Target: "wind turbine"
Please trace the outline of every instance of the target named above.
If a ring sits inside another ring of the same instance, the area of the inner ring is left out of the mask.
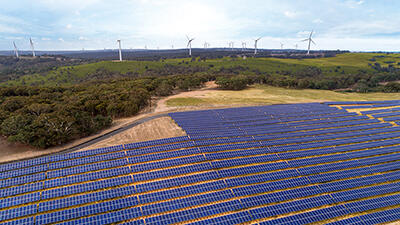
[[[255,42],[254,46],[255,48],[254,55],[258,54],[257,53],[257,44],[260,39],[262,38],[260,36],[259,38],[254,40]]]
[[[246,47],[246,42],[242,42],[242,51],[245,51]]]
[[[19,57],[18,49],[15,43],[15,41],[13,41],[14,48],[14,52],[16,56],[16,58],[20,58]]]
[[[211,46],[210,45],[208,42],[204,42],[204,49],[206,49]]]
[[[298,48],[298,44],[295,44],[294,46],[297,51]]]
[[[234,42],[229,42],[229,46],[231,49],[232,52],[234,48]]]
[[[123,62],[122,61],[122,55],[121,44],[121,40],[117,40],[117,41],[119,45],[119,61]]]
[[[189,50],[189,55],[191,58],[192,54],[192,44],[191,46],[192,41],[196,38],[188,38],[190,37],[186,35],[186,36],[188,40],[187,46]]]
[[[34,44],[31,38],[30,39],[30,43],[32,51],[32,56],[35,58],[36,57],[34,48]]]
[[[280,42],[281,49],[283,49],[284,43]]]
[[[309,36],[310,37],[301,41],[305,42],[303,41],[308,41],[308,47],[307,54],[308,56],[310,52],[311,42],[315,45],[316,45],[314,41],[312,40],[313,30],[312,30]]]

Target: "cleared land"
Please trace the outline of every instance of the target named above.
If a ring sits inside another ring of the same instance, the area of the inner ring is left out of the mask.
[[[140,142],[158,139],[168,138],[182,136],[187,134],[169,117],[161,117],[141,124],[128,130],[118,134],[112,137],[85,148],[79,151],[97,148],[113,146],[117,145],[126,144],[134,142]]]
[[[239,91],[210,90],[194,93],[183,93],[179,95],[170,97],[166,102],[167,107],[177,107],[182,108],[194,106],[197,107],[223,106],[232,105],[257,105],[274,104],[297,103],[336,101],[381,100],[385,100],[400,99],[400,93],[368,93],[364,94],[358,93],[349,93],[320,90],[305,89],[301,90],[281,88],[263,85],[255,85],[245,90]]]

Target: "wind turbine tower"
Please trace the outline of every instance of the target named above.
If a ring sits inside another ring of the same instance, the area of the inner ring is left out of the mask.
[[[31,38],[30,39],[30,43],[32,51],[32,55],[34,59],[36,56],[34,46],[34,44]]]
[[[246,42],[242,42],[242,51],[245,51],[246,47]]]
[[[189,38],[189,36],[186,36],[188,40],[187,47],[189,50],[189,55],[191,58],[192,54],[192,44],[191,46],[192,41],[196,38]]]
[[[260,36],[260,38],[253,40],[255,41],[254,48],[255,52],[254,50],[254,55],[258,54],[257,53],[257,46],[258,42],[261,38]]]
[[[117,41],[119,45],[119,61],[123,62],[122,61],[122,55],[121,44],[121,40],[117,40]]]
[[[308,41],[308,46],[307,55],[309,55],[310,51],[311,44],[312,42],[315,46],[316,45],[314,41],[312,39],[313,32],[312,30],[309,36],[310,37],[301,41],[305,42],[303,41]]]
[[[232,52],[234,49],[234,42],[229,42],[229,46],[231,49]]]
[[[19,58],[18,48],[17,47],[14,41],[13,40],[14,50],[14,51],[16,58]]]
[[[298,44],[295,44],[294,46],[297,51],[298,48]]]

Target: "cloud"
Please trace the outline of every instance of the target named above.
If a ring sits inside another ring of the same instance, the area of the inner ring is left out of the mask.
[[[44,41],[50,41],[51,39],[50,38],[42,37],[41,40]]]
[[[324,22],[324,21],[319,18],[315,19],[311,22],[313,23],[320,24]]]
[[[19,0],[17,1],[7,1],[0,9],[0,49],[9,49],[9,42],[3,37],[41,37],[51,39],[40,44],[42,48],[69,49],[92,49],[115,48],[117,39],[122,39],[124,46],[133,48],[147,46],[151,48],[163,48],[170,47],[173,43],[176,48],[186,47],[186,34],[197,38],[193,43],[193,47],[201,47],[205,41],[211,43],[213,47],[226,46],[229,41],[253,43],[252,39],[264,35],[259,47],[279,47],[279,42],[283,40],[299,40],[307,38],[312,28],[318,31],[318,39],[340,40],[338,43],[321,42],[320,48],[335,46],[339,48],[342,38],[369,39],[362,44],[371,44],[373,39],[379,41],[383,38],[394,39],[400,37],[400,19],[397,18],[400,1],[386,0],[377,1],[351,0],[324,0],[320,1],[310,0],[297,1],[289,0],[248,0],[243,5],[244,0],[127,0],[117,0],[113,2],[105,0],[70,0],[66,1],[52,0]],[[360,44],[349,47],[364,49]],[[393,50],[397,50],[398,46],[393,45]],[[303,33],[299,30],[308,30]],[[381,45],[382,48],[390,45]]]
[[[394,19],[391,22],[379,20],[375,21],[354,21],[335,26],[328,30],[324,35],[332,37],[370,37],[388,35],[399,36],[400,28],[400,21]]]
[[[22,40],[23,38],[24,37],[12,36],[6,36],[8,37],[4,37],[4,39],[9,40]]]
[[[86,37],[80,36],[78,39],[78,40],[85,41],[90,40]]]
[[[357,1],[353,0],[349,0],[345,2],[345,3],[348,7],[353,9],[365,3],[363,2],[365,1],[361,0]]]
[[[289,11],[285,11],[284,14],[286,17],[290,18],[294,18],[298,15],[297,14],[296,12]]]
[[[0,24],[0,35],[1,33],[16,34],[23,34],[24,32],[19,29],[18,28],[9,26],[4,24]]]

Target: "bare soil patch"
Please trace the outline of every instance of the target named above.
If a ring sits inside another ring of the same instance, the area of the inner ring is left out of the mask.
[[[126,144],[134,142],[139,142],[152,140],[166,138],[183,136],[187,134],[169,117],[161,117],[141,124],[125,131],[108,138],[88,147],[84,148],[79,151],[103,147],[113,146],[122,144]]]

